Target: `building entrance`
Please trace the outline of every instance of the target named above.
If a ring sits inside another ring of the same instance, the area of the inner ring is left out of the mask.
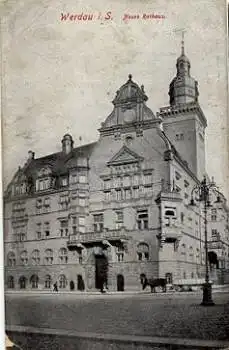
[[[118,274],[117,277],[117,291],[124,291],[124,276],[122,274]]]
[[[95,288],[98,289],[102,290],[104,285],[107,286],[108,276],[108,261],[106,256],[104,255],[95,255]]]

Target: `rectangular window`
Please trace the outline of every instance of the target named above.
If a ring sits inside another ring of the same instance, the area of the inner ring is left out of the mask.
[[[67,178],[63,178],[62,181],[62,186],[67,186],[68,184]]]
[[[134,175],[132,181],[132,185],[134,186],[138,186],[139,184],[139,176],[138,175]]]
[[[116,221],[119,222],[123,222],[123,211],[117,211],[116,214]]]
[[[79,225],[81,226],[85,226],[85,217],[79,217]]]
[[[128,200],[129,199],[131,198],[131,189],[124,189],[124,199]]]
[[[104,192],[105,201],[110,201],[111,199],[111,192],[109,191],[105,191],[107,192]]]
[[[38,240],[41,239],[41,223],[37,223],[36,228],[36,237]]]
[[[134,198],[138,198],[139,196],[139,188],[133,188],[132,190],[133,196]]]
[[[81,206],[85,206],[86,205],[86,201],[85,198],[79,198],[79,205]]]
[[[77,181],[77,174],[72,174],[71,178],[71,182],[74,183],[78,182]]]
[[[65,237],[68,236],[68,220],[61,220],[60,225],[60,233],[61,237]]]
[[[104,179],[104,190],[109,190],[111,187],[111,180],[110,179],[106,179],[105,181]]]
[[[84,175],[79,175],[79,183],[86,183],[86,176]]]
[[[116,179],[115,177],[114,183],[115,187],[121,187],[121,177],[117,177]]]
[[[50,226],[49,222],[46,222],[44,225],[44,227],[45,237],[49,237],[50,235]]]
[[[118,201],[122,200],[122,194],[121,190],[116,190],[116,200]]]
[[[217,230],[218,229],[212,229],[212,240],[214,241],[218,241],[220,237],[219,238],[219,234]]]
[[[81,233],[85,233],[85,217],[79,217],[79,232]]]
[[[152,181],[152,174],[144,174],[143,180],[143,184],[146,185],[151,185]]]
[[[128,176],[124,176],[123,179],[123,186],[125,187],[129,187],[130,185],[130,177]]]
[[[68,195],[62,195],[64,196],[60,196],[60,203],[59,201],[60,207],[63,211],[64,210],[68,209],[69,199]]]
[[[44,206],[49,207],[50,205],[50,198],[45,198],[44,201]]]
[[[144,210],[138,210],[137,213],[137,226],[139,230],[149,229],[148,228],[148,210],[146,209],[142,209]]]
[[[140,252],[136,253],[138,254],[138,260],[141,261],[142,261],[142,253]]]
[[[117,211],[116,214],[116,225],[115,223],[116,229],[119,229],[123,227],[123,223],[124,219],[123,215],[123,211],[119,210],[121,211]]]
[[[103,214],[96,214],[92,217],[94,217],[94,230],[95,232],[99,232],[103,231],[104,223],[104,219]]]
[[[211,220],[213,221],[217,221],[217,211],[215,208],[211,210]]]

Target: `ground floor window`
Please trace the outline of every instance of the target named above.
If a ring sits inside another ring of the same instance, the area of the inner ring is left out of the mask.
[[[67,284],[67,280],[65,276],[66,275],[60,275],[59,280],[59,288],[62,289],[66,288]]]
[[[51,288],[51,276],[50,275],[46,275],[45,280],[45,288]]]
[[[37,275],[32,275],[30,280],[31,286],[33,289],[37,289],[38,287],[38,282],[39,280]]]
[[[10,289],[14,289],[14,277],[13,276],[9,276],[8,279],[7,283],[7,287]]]
[[[19,285],[20,289],[25,289],[26,287],[26,280],[25,276],[21,276],[19,279]]]
[[[166,273],[165,276],[166,280],[168,284],[172,284],[173,282],[172,273]]]

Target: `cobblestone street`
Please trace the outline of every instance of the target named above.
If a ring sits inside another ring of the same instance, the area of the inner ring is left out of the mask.
[[[69,294],[63,295],[59,294],[53,295],[6,295],[6,325],[17,326],[71,330],[81,332],[87,332],[142,336],[152,336],[186,338],[212,340],[229,340],[229,297],[227,293],[215,293],[213,297],[216,304],[214,307],[206,307],[200,306],[202,295],[185,293],[184,295],[156,295],[146,294],[126,295],[122,294],[110,295],[73,295]]]

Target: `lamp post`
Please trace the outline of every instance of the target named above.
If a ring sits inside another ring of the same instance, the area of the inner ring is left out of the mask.
[[[206,306],[213,306],[214,304],[213,300],[212,299],[212,286],[210,282],[209,281],[209,269],[208,252],[208,248],[207,225],[207,210],[210,206],[211,207],[209,195],[211,191],[219,193],[215,184],[213,181],[208,183],[207,182],[206,177],[204,177],[201,183],[194,186],[191,196],[191,201],[190,205],[195,205],[194,199],[193,195],[195,194],[196,196],[196,200],[204,203],[204,230],[205,252],[205,282],[203,286],[203,297],[201,305]]]

